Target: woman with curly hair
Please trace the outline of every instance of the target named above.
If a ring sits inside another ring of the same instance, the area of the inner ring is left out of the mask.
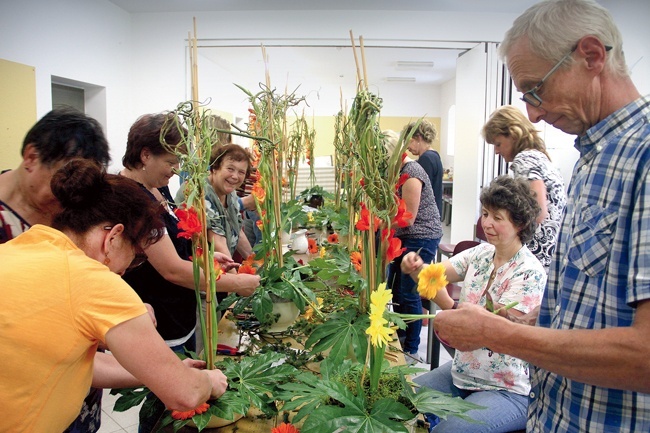
[[[539,207],[526,180],[502,176],[497,178],[481,192],[482,215],[481,220],[488,242],[462,252],[435,266],[443,266],[448,282],[463,282],[458,302],[454,301],[445,289],[439,291],[433,300],[441,309],[456,309],[459,303],[469,303],[481,306],[516,321],[534,311],[541,301],[547,278],[545,270],[526,245],[535,232]],[[469,411],[466,415],[482,424],[472,423],[456,417],[449,417],[434,428],[434,432],[507,432],[525,428],[530,385],[527,363],[519,359],[491,351],[488,347],[468,352],[456,351],[452,361],[415,379],[417,384],[459,397],[486,408]],[[401,265],[402,271],[417,281],[424,267],[424,260],[414,252],[405,255]],[[511,309],[503,308],[516,303]]]

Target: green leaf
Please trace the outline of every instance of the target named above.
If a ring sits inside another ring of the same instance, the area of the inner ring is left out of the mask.
[[[341,361],[349,356],[351,348],[358,360],[364,360],[368,349],[368,344],[367,337],[365,333],[368,325],[368,321],[367,317],[358,317],[356,311],[352,310],[347,310],[343,312],[334,314],[325,322],[316,327],[305,343],[305,347],[317,353],[329,350],[328,356],[334,360]]]
[[[449,416],[456,416],[470,422],[477,422],[470,417],[463,414],[470,410],[485,409],[485,407],[468,402],[459,397],[455,397],[424,386],[419,388],[415,393],[409,385],[403,377],[404,391],[405,395],[410,401],[418,412],[423,413],[432,413],[445,420]]]
[[[367,412],[366,401],[361,392],[361,396],[356,396],[343,385],[335,382],[326,382],[318,385],[325,387],[333,398],[340,402],[345,407],[322,405],[313,411],[305,421],[301,430],[302,433],[330,433],[336,431],[342,431],[354,433],[392,433],[397,432],[409,433],[403,423],[390,418],[394,415],[399,419],[409,419],[414,416],[400,403],[387,399],[377,401],[370,413]]]
[[[110,392],[111,395],[121,395],[116,401],[113,410],[117,412],[122,412],[130,409],[140,404],[150,392],[148,388],[144,387],[140,387],[138,388],[130,388],[112,389]]]
[[[298,372],[292,365],[284,364],[277,365],[284,359],[280,353],[268,352],[250,357],[246,357],[237,362],[229,358],[225,359],[220,365],[225,374],[229,379],[229,386],[237,391],[242,398],[249,401],[267,415],[271,415],[277,412],[275,405],[275,394],[279,391],[278,384],[286,382]]]

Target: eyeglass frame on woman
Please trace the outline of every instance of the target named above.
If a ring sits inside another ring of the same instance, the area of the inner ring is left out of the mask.
[[[541,98],[537,93],[548,78],[574,53],[578,46],[577,43],[568,54],[566,54],[545,76],[531,89],[523,93],[520,99],[524,102],[534,107],[540,107],[543,102]],[[605,46],[605,51],[609,51],[613,48],[610,46]]]
[[[148,258],[146,254],[140,247],[133,244],[134,250],[135,250],[135,254],[133,259],[127,268],[127,270],[131,270],[140,266],[145,262]],[[106,230],[110,230],[115,226],[104,226],[103,229]]]

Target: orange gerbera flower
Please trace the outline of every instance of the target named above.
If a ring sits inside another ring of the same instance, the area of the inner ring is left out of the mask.
[[[271,429],[271,433],[300,433],[300,431],[293,425],[289,423],[283,423],[278,426]]]
[[[319,251],[318,245],[316,241],[317,240],[311,239],[313,238],[308,238],[308,250],[310,254],[317,254]]]
[[[192,410],[188,411],[180,411],[172,410],[171,415],[173,419],[180,420],[184,420],[188,419],[192,417],[196,414],[201,414],[205,412],[209,409],[210,405],[207,402],[200,405],[196,408]]]
[[[398,198],[398,208],[397,213],[395,217],[395,221],[399,227],[408,227],[410,224],[409,219],[413,218],[413,214],[409,212],[406,208],[406,203],[402,198]]]
[[[210,407],[210,406],[207,402],[198,406],[195,410],[196,414],[201,414],[206,412]]]
[[[441,289],[447,286],[448,282],[446,278],[445,267],[440,263],[434,263],[425,267],[420,271],[417,290],[421,296],[427,299],[433,299]]]
[[[171,415],[172,418],[178,420],[185,420],[191,418],[196,414],[195,410],[185,411],[180,411],[172,410]]]
[[[202,230],[201,224],[196,211],[197,210],[192,207],[188,209],[184,208],[178,208],[173,211],[179,220],[178,225],[179,230],[178,236],[179,238],[192,239],[194,234],[200,234]]]
[[[357,271],[358,272],[360,272],[362,267],[362,256],[360,252],[358,251],[354,251],[350,253],[350,255],[351,263]]]
[[[337,233],[332,233],[327,237],[327,241],[332,244],[336,244],[339,243],[339,237]]]
[[[255,182],[252,188],[251,192],[252,194],[255,198],[257,202],[257,203],[261,203],[265,200],[266,194],[266,192],[259,181]]]
[[[249,274],[254,275],[256,274],[256,270],[252,265],[246,264],[242,264],[238,269],[238,273],[241,274]]]

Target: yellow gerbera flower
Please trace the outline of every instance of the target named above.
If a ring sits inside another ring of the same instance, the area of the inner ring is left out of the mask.
[[[370,312],[369,316],[371,321],[375,320],[379,320],[383,319],[384,312],[386,312],[385,307],[381,307],[377,305],[371,303],[370,308]]]
[[[417,290],[421,296],[427,299],[433,299],[441,289],[445,288],[448,283],[446,278],[444,265],[438,263],[427,265],[422,269],[419,275],[419,278]]]
[[[378,286],[376,290],[372,292],[370,296],[371,300],[371,304],[375,305],[379,307],[383,310],[392,297],[392,291],[386,288],[386,283],[384,282]]]
[[[389,327],[383,326],[382,322],[387,322],[384,318],[380,321],[376,320],[371,322],[370,327],[366,330],[366,334],[371,337],[371,344],[376,347],[382,347],[387,344],[392,340],[391,336],[395,331]]]
[[[312,222],[314,221],[313,212],[308,212],[307,215],[308,222]]]
[[[320,252],[319,254],[320,258],[324,258],[325,257],[327,252],[325,247],[324,246],[320,248]]]

